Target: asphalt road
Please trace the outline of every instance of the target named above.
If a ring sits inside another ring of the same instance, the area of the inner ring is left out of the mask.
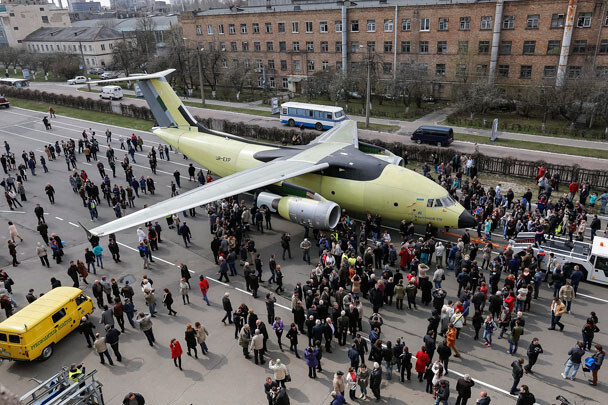
[[[477,147],[480,152],[488,156],[501,157],[510,157],[525,160],[534,161],[543,160],[549,162],[558,162],[565,165],[572,165],[577,164],[586,169],[605,169],[607,160],[597,158],[558,154],[544,151],[538,151],[505,147],[496,145],[490,145],[478,144]],[[266,117],[234,112],[211,109],[189,107],[187,108],[195,115],[202,117],[210,117],[222,120],[241,122],[268,127],[287,128],[275,117]],[[31,82],[31,88],[51,92],[98,99],[98,94],[78,90],[82,85],[69,85],[65,83],[49,82]],[[413,130],[410,123],[404,122],[405,129],[395,133],[380,132],[360,129],[359,133],[360,139],[380,139],[387,142],[399,142],[407,144],[415,144],[408,138]],[[455,141],[449,147],[466,154],[475,152],[476,144],[469,142]],[[142,106],[148,106],[144,99],[125,98],[115,103],[124,103]],[[550,142],[550,139],[545,138],[540,142]]]
[[[0,381],[16,393],[22,394],[36,386],[30,378],[46,379],[62,366],[85,361],[88,370],[98,369],[97,377],[104,385],[104,395],[108,404],[119,404],[128,391],[141,392],[151,404],[194,404],[265,403],[263,384],[265,376],[272,376],[268,369],[243,358],[231,327],[222,325],[221,296],[230,291],[233,307],[244,302],[265,320],[266,314],[263,298],[268,289],[264,286],[260,289],[260,298],[254,299],[246,293],[242,276],[235,277],[228,286],[212,282],[209,297],[213,305],[205,306],[195,282],[190,306],[183,306],[179,300],[179,262],[186,263],[194,273],[194,282],[201,273],[215,279],[217,270],[209,249],[210,238],[207,214],[198,209],[198,216],[187,219],[193,234],[193,246],[186,250],[180,237],[163,223],[162,243],[150,270],[144,271],[138,254],[132,250],[137,244],[135,229],[118,233],[123,263],[114,264],[106,248],[104,256],[105,268],[97,274],[117,278],[133,274],[139,281],[144,273],[152,278],[157,291],[167,286],[175,294],[177,317],[169,317],[160,302],[157,309],[161,314],[153,321],[157,344],[153,349],[149,347],[142,333],[129,327],[121,337],[121,351],[125,360],[113,366],[99,364],[98,356],[87,347],[83,337],[74,333],[60,342],[52,358],[46,362],[16,363],[5,361],[0,365]],[[14,289],[16,301],[23,307],[27,290],[33,287],[37,293],[48,291],[50,277],[57,277],[66,285],[72,285],[66,273],[68,260],[83,259],[85,247],[90,246],[77,222],[92,226],[88,212],[69,185],[65,161],[61,158],[48,164],[50,171],[47,175],[39,168],[35,177],[29,176],[25,185],[28,199],[23,208],[11,213],[3,200],[0,204],[0,218],[15,221],[24,240],[18,247],[20,266],[12,269],[7,249],[1,251],[0,262],[16,282]],[[600,386],[589,387],[581,370],[577,381],[563,380],[560,375],[569,350],[580,337],[580,331],[589,312],[595,310],[599,314],[601,332],[596,335],[596,342],[606,343],[604,311],[608,298],[605,287],[584,283],[579,290],[582,295],[573,303],[573,314],[562,317],[566,327],[564,332],[548,331],[550,291],[544,286],[539,300],[533,302],[518,354],[523,355],[532,337],[539,337],[545,351],[537,363],[534,376],[525,375],[521,383],[528,384],[540,404],[551,404],[558,393],[579,404],[605,403],[607,374],[600,370]],[[465,327],[458,342],[463,358],[451,360],[449,379],[454,390],[457,373],[467,373],[477,380],[472,400],[476,399],[482,389],[488,391],[493,404],[512,404],[515,400],[504,393],[511,385],[511,363],[516,358],[505,353],[508,341],[495,339],[492,350],[473,340],[471,327]],[[43,150],[45,144],[66,138],[77,138],[84,128],[92,127],[100,136],[107,127],[96,123],[62,117],[52,120],[53,130],[46,132],[40,120],[41,113],[12,108],[0,114],[0,143],[7,139],[13,151]],[[305,363],[289,353],[281,353],[271,332],[269,347],[271,357],[281,359],[289,368],[293,379],[288,391],[293,403],[327,404],[333,373],[338,370],[346,371],[348,361],[345,348],[335,346],[332,354],[324,353],[323,364],[324,371],[316,381],[308,379]],[[273,218],[273,231],[252,234],[265,263],[271,253],[280,253],[279,239],[282,232],[291,232],[293,260],[279,261],[284,271],[286,291],[291,291],[296,282],[305,280],[311,268],[300,260],[298,245],[303,233],[299,226],[278,218]],[[422,342],[430,310],[419,306],[417,310],[396,311],[394,307],[382,309],[385,322],[383,333],[388,340],[403,337],[412,351],[417,351]],[[169,355],[169,340],[176,336],[186,348],[183,338],[184,324],[201,321],[211,333],[207,342],[211,353],[196,360],[183,354],[183,373],[174,367]],[[64,262],[60,265],[52,263],[50,269],[42,268],[35,254],[36,242],[41,240],[37,232],[33,207],[39,201],[45,209],[50,232],[58,233],[66,242]],[[431,404],[432,398],[424,392],[424,384],[413,381],[402,384],[393,379],[390,383],[383,379],[384,404]],[[171,174],[176,168],[184,174],[190,161],[172,153],[170,162],[160,161],[155,179],[158,193],[154,196],[146,195],[136,200],[137,208],[169,198]],[[114,135],[113,147],[118,149],[117,135],[137,132],[145,139],[144,153],[159,140],[149,133],[110,127]],[[289,295],[278,297],[277,314],[290,323]],[[136,156],[135,176],[151,175],[145,157],[141,153]],[[86,165],[81,154],[78,169],[84,168],[94,181],[99,182],[100,178],[95,166]],[[112,210],[103,202],[99,205],[100,223],[115,218]],[[50,205],[43,190],[48,182],[57,190],[56,205]],[[451,274],[444,283],[453,298],[457,286]],[[136,289],[136,308],[144,309],[143,295]],[[182,177],[182,188],[187,189],[197,186]],[[9,232],[0,232],[0,244],[6,245]],[[122,169],[118,168],[117,184],[125,184]],[[370,316],[371,307],[365,302],[365,315]],[[301,336],[299,348],[305,347],[306,338]],[[100,312],[95,311],[93,321],[98,323]],[[453,389],[450,401],[454,401],[456,395]],[[364,321],[364,333],[370,330]]]

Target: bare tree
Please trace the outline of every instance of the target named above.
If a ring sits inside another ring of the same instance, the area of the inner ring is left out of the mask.
[[[251,69],[249,64],[245,64],[238,60],[234,60],[229,66],[224,77],[224,81],[226,86],[234,89],[236,93],[236,99],[240,101],[240,95],[247,81],[250,76]]]
[[[77,55],[65,53],[60,53],[62,54],[57,54],[55,61],[52,66],[52,70],[59,76],[65,78],[66,80],[75,77],[80,71],[80,57]]]
[[[143,61],[146,65],[156,55],[156,41],[155,32],[156,24],[153,18],[149,16],[144,16],[137,19],[137,23],[135,33],[136,42],[139,49],[139,53],[143,56]]]

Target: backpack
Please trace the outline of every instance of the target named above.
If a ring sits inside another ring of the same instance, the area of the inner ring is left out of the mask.
[[[596,362],[594,358],[595,357],[590,356],[585,359],[584,364],[583,371],[585,371],[585,372],[594,370],[596,366]]]

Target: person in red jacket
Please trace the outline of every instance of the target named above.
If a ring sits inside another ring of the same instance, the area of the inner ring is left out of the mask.
[[[209,307],[210,304],[209,301],[207,297],[207,293],[210,285],[207,279],[202,275],[199,278],[199,286],[201,290],[203,297]]]
[[[430,361],[428,354],[426,352],[426,347],[422,346],[420,350],[416,354],[416,360],[415,369],[418,373],[418,378],[420,382],[422,382],[423,376],[426,370],[426,368]]]
[[[405,269],[408,266],[409,262],[409,252],[405,245],[404,244],[401,248],[400,252],[398,254],[400,257],[400,265],[401,269]]]
[[[181,357],[183,353],[183,351],[179,342],[174,338],[173,338],[170,343],[171,357],[173,359],[175,366],[182,370],[181,363]]]
[[[578,183],[576,181],[572,181],[569,186],[570,201],[571,199],[572,201],[574,197],[578,191],[579,187]]]

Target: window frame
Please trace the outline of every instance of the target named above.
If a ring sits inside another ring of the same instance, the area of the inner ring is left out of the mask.
[[[439,54],[443,55],[447,54],[447,41],[441,40],[443,41],[437,41],[437,54]]]
[[[394,30],[394,23],[393,19],[385,19],[384,22],[384,32],[393,32]]]
[[[376,32],[376,24],[375,20],[367,20],[366,23],[366,32]]]
[[[531,80],[532,76],[533,66],[531,65],[520,65],[520,79],[529,80]],[[526,73],[526,74],[523,73],[527,72]]]
[[[411,18],[405,18],[401,20],[401,31],[404,32],[411,32]],[[608,18],[607,16],[607,20],[608,22]]]
[[[480,23],[480,30],[486,31],[487,30],[492,30],[493,28],[493,16],[489,15],[491,16],[481,16]],[[484,25],[486,25],[486,26],[484,29]]]
[[[540,21],[540,14],[529,14],[531,15],[527,15],[525,29],[530,30],[532,30],[539,29]]]
[[[512,16],[504,16],[503,18],[502,25],[502,29],[505,30],[511,30],[515,29],[515,16],[511,15]]]
[[[470,30],[470,26],[471,18],[470,16],[463,16],[465,17],[460,17],[459,22],[459,31],[468,31]]]
[[[534,55],[535,53],[536,41],[534,40],[524,40],[523,42],[522,55]]]
[[[554,13],[552,15],[550,28],[555,29],[563,28],[565,24],[565,14],[561,13]]]
[[[430,18],[421,18],[420,21],[419,32],[430,32]],[[423,27],[423,23],[425,23],[424,25]]]

